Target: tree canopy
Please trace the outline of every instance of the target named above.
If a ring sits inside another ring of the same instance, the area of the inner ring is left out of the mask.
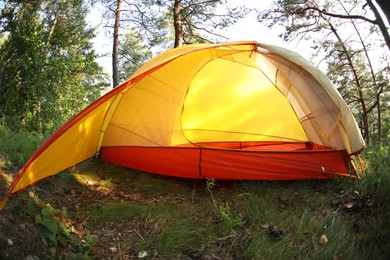
[[[1,17],[3,37],[3,42],[0,48],[0,117],[3,123],[14,129],[22,129],[43,133],[52,131],[93,100],[100,96],[100,92],[108,83],[99,64],[95,61],[96,55],[93,49],[92,40],[94,36],[94,29],[89,27],[85,20],[87,9],[81,0],[62,1],[48,0],[38,1],[9,1],[3,7]]]

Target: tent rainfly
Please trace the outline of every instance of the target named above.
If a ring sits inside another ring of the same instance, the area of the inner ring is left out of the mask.
[[[53,133],[31,157],[14,178],[0,207],[4,206],[8,198],[43,179],[97,155],[105,162],[153,173],[188,178],[210,178],[232,180],[282,180],[327,179],[339,176],[358,176],[351,157],[364,150],[365,145],[353,115],[340,95],[327,77],[320,71],[296,53],[282,48],[250,41],[215,44],[190,45],[170,50],[156,57],[142,66],[126,81],[94,102]]]

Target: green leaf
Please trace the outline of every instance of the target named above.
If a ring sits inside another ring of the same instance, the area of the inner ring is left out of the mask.
[[[57,251],[55,247],[50,247],[50,250],[49,248],[52,257],[55,257],[56,253],[56,251]]]
[[[69,230],[60,222],[58,222],[59,234],[62,234],[68,238],[71,237]]]
[[[41,215],[36,215],[35,218],[35,223],[43,225],[43,224],[42,220]]]
[[[42,222],[41,224],[46,227],[54,234],[58,234],[59,232],[58,226],[58,222],[50,218],[44,217],[42,218]]]
[[[47,204],[46,207],[45,206],[42,210],[42,215],[47,217],[51,217],[52,214],[56,213],[56,210],[55,209],[50,206],[52,205]]]

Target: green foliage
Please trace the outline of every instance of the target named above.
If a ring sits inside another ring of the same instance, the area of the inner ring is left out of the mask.
[[[386,176],[384,175],[389,173],[390,161],[390,150],[389,146],[385,145],[387,146],[376,146],[370,147],[363,153],[363,157],[365,158],[368,173],[366,177],[370,176],[374,176],[377,178],[384,177]]]
[[[6,13],[3,28],[8,34],[0,48],[0,65],[2,69],[0,75],[0,119],[9,127],[13,129],[23,129],[27,131],[35,131],[41,134],[51,132],[99,96],[106,83],[101,68],[95,61],[96,55],[92,49],[91,40],[94,36],[94,30],[86,26],[85,18],[87,9],[83,6],[81,0],[63,1],[45,0],[47,1],[21,2],[13,2],[3,10]]]
[[[37,214],[35,217],[35,222],[39,228],[39,235],[43,243],[49,250],[52,258],[56,257],[58,252],[58,248],[60,245],[64,247],[70,247],[74,249],[77,248],[82,254],[73,253],[69,253],[68,259],[92,259],[89,255],[89,251],[92,244],[83,243],[81,239],[76,237],[72,236],[70,228],[66,227],[60,220],[66,217],[66,209],[59,210],[55,209],[48,204],[42,209],[41,214]],[[93,243],[89,236],[88,241]]]
[[[120,48],[121,56],[120,77],[121,81],[127,80],[143,63],[152,58],[152,52],[148,45],[143,44],[140,37],[138,37],[136,32],[133,30],[124,36],[120,43]]]
[[[4,155],[7,160],[4,164],[7,168],[12,166],[17,167],[21,167],[28,159],[41,144],[43,141],[42,137],[35,133],[21,132],[13,131],[4,126],[0,125],[0,155]]]
[[[376,146],[374,147],[370,147],[364,154],[367,171],[367,174],[362,179],[362,181],[357,183],[356,188],[358,192],[357,197],[358,201],[363,205],[369,206],[370,211],[364,213],[370,216],[374,216],[377,220],[372,223],[372,227],[367,230],[367,240],[371,239],[382,251],[383,255],[390,256],[390,173],[390,150],[389,146]]]
[[[360,194],[359,196],[363,199],[368,200],[372,203],[376,204],[382,208],[385,215],[380,223],[381,223],[387,226],[383,229],[385,234],[390,237],[390,222],[384,220],[390,218],[390,150],[389,146],[377,146],[375,147],[371,147],[363,154],[365,158],[367,173],[363,178],[362,182],[359,182],[359,186],[358,186]]]

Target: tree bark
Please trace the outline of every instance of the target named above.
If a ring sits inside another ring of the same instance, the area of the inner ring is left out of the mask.
[[[374,14],[378,25],[383,36],[385,40],[386,44],[390,51],[390,35],[388,31],[387,27],[384,22],[381,16],[376,7],[373,3],[372,0],[367,0],[367,3]],[[390,12],[389,10],[387,13],[389,12]],[[389,14],[385,14],[387,15]],[[384,11],[385,13],[385,10]]]
[[[387,19],[389,24],[390,24],[390,1],[386,0],[376,0],[377,3],[380,7],[385,15]]]
[[[115,22],[114,26],[113,43],[112,61],[112,65],[113,88],[115,88],[118,84],[119,86],[119,64],[118,57],[119,39],[119,35],[120,17],[121,1],[123,0],[117,0],[117,6],[115,12]]]
[[[174,20],[175,36],[174,48],[178,47],[183,45],[183,31],[182,24],[180,16],[181,10],[181,0],[175,0],[174,4],[173,13]]]

